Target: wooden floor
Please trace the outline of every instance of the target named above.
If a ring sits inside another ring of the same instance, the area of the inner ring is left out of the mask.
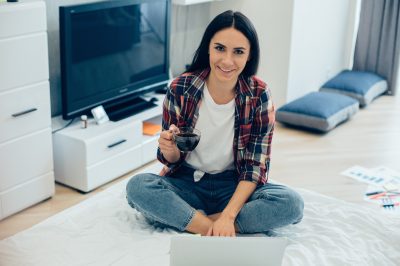
[[[319,134],[288,128],[278,124],[275,131],[272,150],[272,158],[270,178],[292,186],[304,188],[337,198],[363,205],[369,205],[362,198],[366,188],[365,184],[357,182],[350,178],[339,175],[342,171],[356,164],[369,168],[383,165],[400,171],[400,97],[381,96],[365,109],[360,110],[352,119],[326,134]],[[0,221],[0,240],[30,227],[51,216],[90,197],[121,180],[130,176],[135,172],[132,172],[90,193],[84,194],[56,183],[56,194],[52,198]]]

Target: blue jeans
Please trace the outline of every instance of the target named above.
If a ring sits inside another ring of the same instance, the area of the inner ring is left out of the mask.
[[[227,171],[217,174],[205,174],[199,182],[194,182],[193,174],[194,170],[186,166],[181,166],[178,171],[170,176],[161,176],[147,173],[134,176],[127,184],[127,199],[129,204],[155,225],[163,227],[171,227],[184,232],[193,217],[196,210],[201,211],[207,215],[222,212],[228,203],[238,184],[236,171]],[[264,185],[259,185],[242,208],[235,221],[240,233],[255,233],[266,232],[271,229],[299,222],[302,218],[304,205],[302,198],[297,192],[285,186],[268,183]]]

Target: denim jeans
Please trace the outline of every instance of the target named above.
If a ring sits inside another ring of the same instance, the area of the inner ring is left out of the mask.
[[[223,211],[235,191],[238,183],[236,171],[227,171],[216,174],[205,174],[200,181],[195,182],[193,176],[194,170],[186,166],[181,166],[178,171],[170,176],[160,176],[148,173],[136,175],[127,183],[127,199],[129,204],[143,214],[144,217],[157,226],[174,228],[184,232],[197,210],[209,215]],[[282,185],[268,183],[264,185],[259,185],[242,208],[235,221],[240,233],[257,233],[266,232],[271,229],[299,222],[302,218],[304,205],[302,198],[298,193],[291,189]]]

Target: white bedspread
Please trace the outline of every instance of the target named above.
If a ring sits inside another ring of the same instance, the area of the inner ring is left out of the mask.
[[[177,233],[173,231],[156,229],[146,223],[142,216],[128,205],[125,198],[125,186],[127,179],[110,188],[56,215],[27,230],[0,242],[0,265],[86,265],[123,265],[158,266],[169,265],[169,246],[170,236]],[[386,215],[378,211],[348,203],[305,190],[298,189],[305,201],[304,220],[299,224],[274,230],[271,235],[288,237],[289,242],[282,265],[400,265],[400,221],[399,216]],[[145,172],[156,172],[160,165],[154,165]]]

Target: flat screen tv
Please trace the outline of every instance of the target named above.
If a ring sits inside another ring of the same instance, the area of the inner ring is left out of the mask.
[[[139,96],[166,86],[169,79],[169,51],[170,11],[171,5],[170,0],[113,0],[93,3],[68,6],[61,6],[59,10],[60,18],[60,43],[62,94],[62,113],[64,119],[69,119],[85,114],[90,114],[91,109],[100,105],[104,106],[111,120],[119,120],[155,104],[150,101],[144,101]]]

